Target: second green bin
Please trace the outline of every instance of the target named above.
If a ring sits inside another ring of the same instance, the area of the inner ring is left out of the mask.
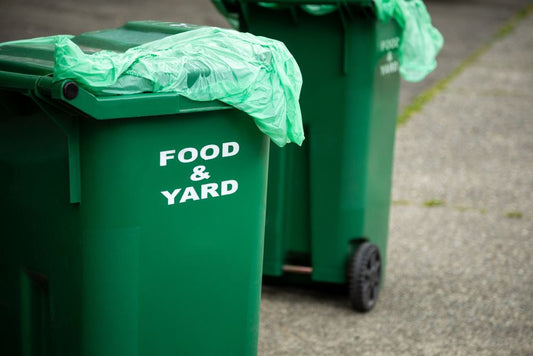
[[[283,41],[296,59],[301,69],[304,81],[300,103],[307,137],[302,148],[292,147],[284,151],[271,147],[264,263],[264,275],[279,276],[297,273],[309,274],[313,281],[350,284],[353,307],[362,311],[373,308],[385,269],[394,143],[399,91],[399,71],[398,50],[400,42],[400,28],[394,20],[384,24],[377,20],[369,1],[351,0],[339,5],[339,1],[246,1],[213,1],[232,19],[237,19],[241,30]],[[310,3],[330,5],[320,7],[305,5]]]

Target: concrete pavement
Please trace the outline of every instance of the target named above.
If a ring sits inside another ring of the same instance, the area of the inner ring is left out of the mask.
[[[437,59],[438,65],[436,70],[419,83],[411,83],[403,82],[400,94],[400,111],[404,108],[418,95],[423,91],[432,86],[452,71],[466,58],[478,49],[492,37],[506,21],[531,1],[527,0],[469,0],[465,1],[457,0],[425,0],[425,4],[432,17],[433,24],[444,36],[445,44]]]

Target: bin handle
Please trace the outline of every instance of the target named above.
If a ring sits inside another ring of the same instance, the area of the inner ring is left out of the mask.
[[[70,204],[81,203],[81,197],[80,151],[79,142],[79,128],[78,121],[66,116],[50,104],[50,100],[54,88],[58,85],[62,88],[65,99],[74,98],[77,94],[78,88],[76,83],[69,81],[54,84],[52,76],[44,76],[0,71],[0,81],[4,88],[20,91],[29,96],[39,107],[45,114],[49,118],[64,132],[67,137],[68,144],[69,178]]]
[[[70,203],[73,204],[81,203],[81,173],[80,152],[79,121],[67,115],[54,107],[45,96],[51,96],[52,91],[52,86],[59,84],[65,95],[65,90],[70,92],[74,90],[72,84],[68,85],[68,83],[74,83],[77,90],[77,86],[74,82],[66,81],[56,84],[52,82],[52,77],[40,77],[35,83],[34,91],[29,91],[29,95],[45,114],[50,119],[59,127],[67,137],[68,160],[69,174],[69,185]]]

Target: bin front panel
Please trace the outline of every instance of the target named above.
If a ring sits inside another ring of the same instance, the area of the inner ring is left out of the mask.
[[[0,93],[5,116],[0,121],[0,166],[2,170],[0,233],[5,249],[0,250],[0,310],[3,347],[11,354],[31,354],[37,350],[54,355],[152,355],[157,354],[254,355],[257,349],[268,151],[268,139],[257,130],[251,118],[236,110],[228,110],[102,121],[79,115],[67,117],[78,123],[81,200],[79,204],[70,204],[69,146],[66,134],[53,119],[54,115],[65,115],[48,106],[47,114],[24,95]]]
[[[87,315],[83,325],[95,326],[84,334],[87,345],[96,354],[102,349],[107,349],[107,339],[99,318],[111,318],[125,327],[124,335],[132,332],[130,319],[136,321],[140,354],[253,354],[256,348],[262,260],[268,142],[256,128],[251,118],[233,109],[209,113],[182,115],[178,118],[146,118],[95,122],[88,120],[82,124],[81,155],[88,158],[83,165],[82,220],[87,257],[84,268],[87,291],[95,291],[102,282],[106,285],[123,285],[132,292],[122,291],[123,295],[132,295],[136,289],[136,300],[130,300],[132,307],[127,309],[133,315],[126,315],[115,292],[94,296],[101,299],[98,304],[86,303]],[[129,283],[120,282],[128,267],[133,270]],[[110,243],[109,239],[115,232],[123,242]],[[110,332],[116,332],[118,325],[105,323]],[[122,258],[123,265],[114,264],[114,255]],[[101,281],[100,274],[108,274],[108,281]],[[116,302],[120,308],[108,306]],[[126,256],[123,249],[132,250]],[[108,305],[105,311],[99,305]],[[110,255],[109,249],[117,252]]]

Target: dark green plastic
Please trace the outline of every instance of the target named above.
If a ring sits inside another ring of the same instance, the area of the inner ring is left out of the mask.
[[[386,257],[394,140],[399,90],[398,60],[399,28],[395,22],[379,23],[367,2],[360,5],[343,2],[338,10],[328,15],[314,16],[302,10],[300,1],[282,1],[289,6],[282,8],[270,8],[256,5],[254,1],[242,1],[240,13],[246,14],[240,21],[241,30],[277,39],[284,42],[299,64],[304,80],[300,102],[307,138],[302,147],[290,147],[284,151],[271,147],[264,264],[264,275],[280,276],[291,270],[283,266],[292,265],[307,267],[313,281],[345,283],[347,262],[354,248],[363,241],[370,241],[379,247],[384,264]]]
[[[148,94],[97,97],[80,87],[76,96],[64,88],[69,82],[52,83],[52,48],[21,48],[9,46],[0,48],[0,234],[2,241],[0,252],[0,355],[104,356],[167,355],[255,355],[257,350],[269,140],[256,128],[252,118],[219,102],[194,102],[172,94]],[[84,34],[74,39],[78,43],[91,43],[91,47],[123,50],[142,41],[177,32],[169,23],[136,23],[117,30]],[[218,158],[182,163],[176,159],[181,148],[194,148],[199,151],[208,145],[203,157],[213,157],[217,146],[220,150]],[[162,192],[173,193],[180,187],[173,205]],[[240,150],[235,154],[235,145],[226,145],[226,156],[222,157],[223,144],[237,142]],[[185,187],[194,187],[197,197],[189,190],[188,199],[182,199]],[[216,184],[205,189],[203,197],[201,185]],[[196,181],[207,172],[210,178]]]

